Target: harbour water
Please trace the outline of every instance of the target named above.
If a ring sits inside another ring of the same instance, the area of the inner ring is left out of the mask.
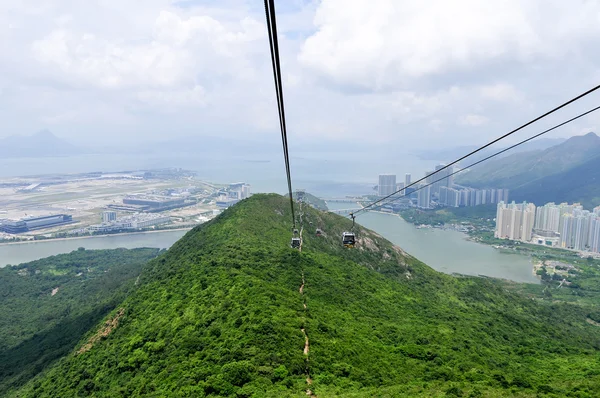
[[[0,268],[9,264],[14,265],[76,250],[80,247],[87,249],[104,249],[149,247],[156,248],[168,248],[185,234],[188,231],[181,230],[165,231],[147,233],[139,233],[99,236],[77,239],[62,239],[0,245]]]
[[[419,230],[396,215],[371,212],[360,215],[357,219],[358,223],[377,232],[423,262],[440,272],[490,276],[522,282],[538,283],[537,278],[532,274],[532,262],[525,256],[501,252],[491,247],[467,240],[466,235],[457,231],[425,228]],[[186,233],[186,231],[163,231],[161,232],[103,236],[80,239],[40,241],[29,243],[0,245],[0,266],[22,263],[62,253],[67,253],[81,247],[88,249],[108,249],[121,247],[128,248],[145,247],[168,248]],[[329,203],[330,208],[350,208],[350,203]]]
[[[91,154],[65,157],[0,159],[0,180],[18,176],[49,174],[67,174],[97,171],[108,172],[175,167],[196,171],[198,179],[219,183],[227,183],[241,181],[251,184],[253,192],[286,192],[287,186],[283,159],[280,153],[276,151],[273,153],[241,155],[216,153],[179,153],[109,154]],[[414,155],[393,153],[387,156],[378,153],[376,158],[364,156],[352,159],[352,175],[348,173],[348,154],[333,152],[320,152],[316,154],[298,152],[290,161],[293,171],[295,188],[304,189],[317,196],[336,196],[374,194],[373,187],[377,184],[378,174],[383,171],[396,173],[403,178],[404,173],[411,173],[415,176],[422,176],[425,170],[431,167],[432,162],[421,160]]]
[[[487,245],[476,243],[467,239],[467,235],[458,231],[429,228],[418,229],[412,224],[405,221],[397,215],[374,212],[365,212],[356,218],[357,223],[375,231],[423,262],[440,272],[473,275],[482,275],[512,280],[517,282],[540,283],[533,273],[533,264],[527,256],[502,252]],[[345,209],[353,207],[348,203],[336,203],[328,202],[328,208],[333,209]]]

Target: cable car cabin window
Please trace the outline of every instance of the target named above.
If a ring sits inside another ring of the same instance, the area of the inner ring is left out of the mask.
[[[292,238],[291,245],[292,248],[299,249],[301,244],[301,242],[300,238]]]
[[[355,237],[354,233],[348,232],[344,232],[343,235],[343,245],[347,247],[354,247],[355,243]]]

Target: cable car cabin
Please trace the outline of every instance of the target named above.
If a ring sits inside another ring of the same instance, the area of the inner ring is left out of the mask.
[[[320,229],[316,229],[316,236],[322,236],[322,230]]]
[[[301,239],[298,237],[293,237],[291,241],[291,247],[295,249],[300,249],[301,243]]]
[[[344,232],[342,238],[342,242],[345,248],[353,248],[355,245],[355,234],[352,232]]]

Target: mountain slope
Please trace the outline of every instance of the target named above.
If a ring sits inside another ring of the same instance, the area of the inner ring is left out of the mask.
[[[492,281],[475,278],[459,278],[437,273],[374,233],[357,226],[358,247],[352,251],[341,247],[340,234],[352,226],[349,220],[306,207],[302,209],[305,226],[302,252],[290,249],[289,201],[277,195],[256,195],[229,209],[216,219],[189,232],[164,255],[148,263],[137,289],[65,359],[12,396],[33,397],[90,395],[101,396],[178,396],[302,397],[308,387],[319,397],[348,396],[362,397],[381,396],[535,396],[545,392],[588,394],[600,387],[599,343],[600,329],[586,322],[586,314],[571,305],[538,303],[510,293]],[[322,228],[324,236],[316,237],[314,229]]]
[[[54,256],[16,266],[0,267],[0,354],[0,396],[4,396],[7,390],[23,384],[53,361],[69,353],[84,335],[121,302],[140,274],[145,263],[159,254],[159,249],[78,250],[71,253]]]
[[[600,205],[600,155],[571,169],[536,180],[530,182],[512,191],[511,196],[515,201],[526,201],[535,203],[537,205],[543,205],[549,202],[561,203],[562,202],[581,202],[584,208],[590,209],[596,206]]]
[[[455,181],[459,184],[474,187],[491,187],[515,189],[534,180],[568,170],[593,158],[600,152],[600,138],[592,132],[582,136],[575,136],[560,144],[547,149],[517,153],[498,159],[488,161],[457,177]]]
[[[42,130],[30,136],[23,136],[13,135],[0,140],[0,158],[38,157],[62,156],[73,155],[81,153],[81,149],[57,137],[48,130]]]
[[[423,160],[433,160],[437,161],[450,162],[467,154],[480,147],[477,145],[471,145],[467,146],[461,146],[448,149],[438,150],[424,150],[417,152],[417,156]],[[562,138],[543,138],[530,141],[512,150],[513,153],[534,151],[537,150],[544,150],[562,143],[566,140]],[[506,147],[492,146],[474,155],[467,160],[465,165],[474,162],[502,149]],[[500,158],[508,155],[502,154],[498,157]]]
[[[305,192],[302,195],[302,199],[304,202],[318,210],[327,211],[328,209],[327,202],[326,204],[325,200],[319,198],[309,193]],[[293,198],[298,201],[298,193],[297,191],[293,193]]]

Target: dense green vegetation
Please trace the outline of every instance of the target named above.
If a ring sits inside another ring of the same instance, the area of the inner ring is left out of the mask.
[[[522,254],[531,256],[534,263],[544,265],[537,272],[542,284],[521,284],[508,281],[502,281],[508,289],[525,295],[529,297],[534,298],[575,303],[586,308],[591,314],[600,312],[600,260],[591,257],[583,258],[576,252],[572,251],[493,238],[489,236],[488,243],[501,245],[502,250],[510,250]],[[562,283],[564,279],[569,283]]]
[[[83,335],[117,305],[123,299],[148,260],[157,256],[159,249],[111,250],[86,250],[80,249],[69,254],[59,255],[19,265],[0,268],[0,364],[0,396],[10,388],[21,385],[55,360],[71,351]]]
[[[552,175],[559,173],[566,172],[595,158],[600,150],[600,137],[593,133],[589,133],[583,136],[575,136],[560,144],[547,149],[518,153],[508,156],[488,161],[457,177],[457,183],[474,187],[491,187],[515,189]],[[585,181],[597,174],[590,168],[591,174],[577,176],[580,181]],[[556,180],[561,182],[561,190],[564,190],[563,180]],[[555,199],[544,199],[544,203]]]
[[[231,396],[246,397],[305,397],[307,370],[314,383],[309,388],[320,397],[424,396],[519,397],[554,396],[593,397],[600,388],[600,329],[586,321],[590,312],[569,304],[533,300],[508,291],[497,282],[480,278],[459,278],[435,272],[373,232],[357,227],[358,246],[351,251],[340,246],[340,234],[350,227],[350,220],[305,207],[303,220],[322,227],[324,236],[317,236],[307,226],[301,253],[289,248],[291,233],[289,202],[278,195],[256,195],[232,207],[212,221],[191,231],[166,253],[148,263],[134,291],[102,323],[88,333],[75,350],[12,396],[34,397],[90,395],[112,397],[158,396],[173,397]],[[308,363],[303,354],[305,329],[311,343]],[[304,276],[303,294],[299,291]]]

